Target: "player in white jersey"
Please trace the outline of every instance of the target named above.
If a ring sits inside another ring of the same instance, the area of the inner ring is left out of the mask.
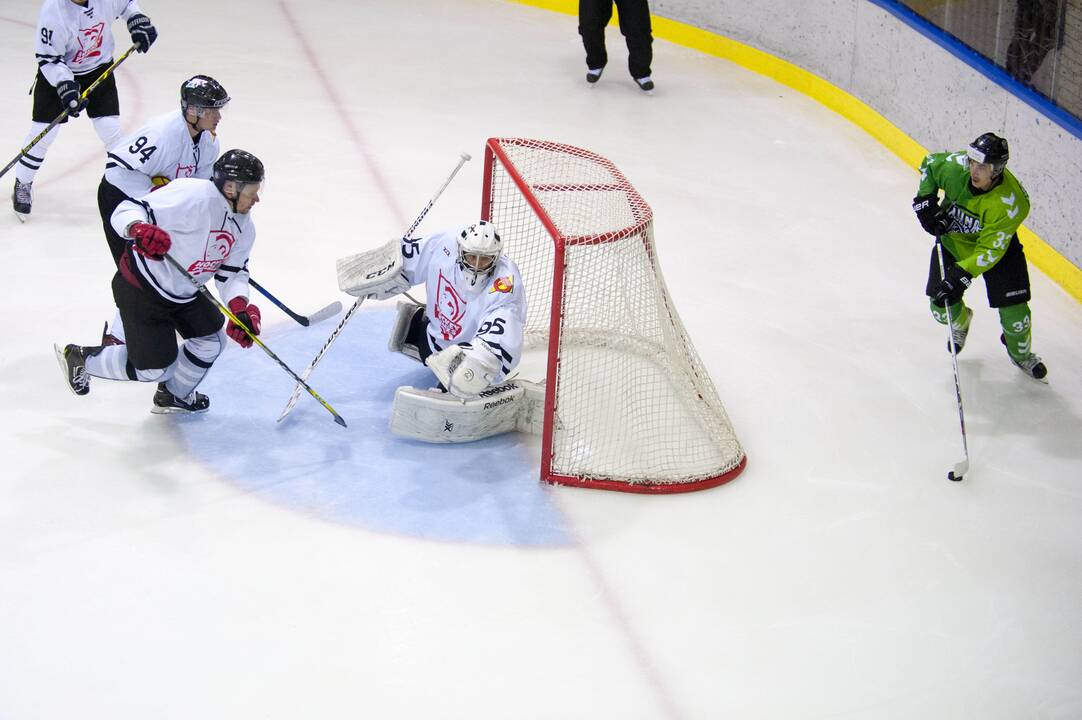
[[[429,442],[467,442],[514,430],[538,432],[543,421],[544,385],[509,377],[522,358],[527,299],[520,272],[515,263],[503,254],[503,241],[493,224],[483,221],[466,227],[443,232],[421,239],[396,239],[382,247],[338,260],[339,285],[343,291],[361,297],[387,298],[423,283],[426,287],[427,303],[400,302],[388,347],[427,365],[434,373],[440,387],[428,390],[405,386],[396,389],[390,424],[392,433]]]
[[[127,331],[126,345],[86,347],[70,344],[55,349],[70,390],[79,396],[89,393],[89,377],[160,383],[153,399],[152,413],[203,412],[209,408],[209,398],[195,390],[224,347],[226,334],[244,347],[251,347],[252,339],[231,320],[222,335],[223,316],[216,306],[194,288],[191,278],[201,286],[215,278],[219,296],[235,316],[255,334],[260,332],[261,318],[258,307],[248,303],[248,261],[257,234],[249,212],[258,201],[264,177],[263,164],[254,156],[242,150],[229,150],[214,163],[213,179],[181,178],[136,200],[123,200],[110,219],[116,232],[130,240],[112,282],[113,295]],[[163,259],[166,252],[186,270],[185,274]],[[174,334],[179,333],[184,341],[179,353]]]
[[[114,230],[111,220],[114,211],[124,200],[139,198],[172,180],[185,177],[211,179],[213,165],[219,154],[219,143],[215,132],[230,97],[222,85],[206,75],[197,75],[182,83],[180,90],[180,109],[157,117],[110,148],[107,154],[105,172],[98,189],[98,205],[106,238],[114,263],[118,263],[128,241]],[[103,342],[123,342],[123,328],[118,314]]]
[[[157,32],[150,20],[141,10],[137,0],[44,0],[39,13],[35,51],[39,68],[33,88],[32,126],[25,140],[27,145],[67,108],[71,117],[77,117],[85,107],[96,132],[107,149],[120,139],[119,101],[114,75],[107,77],[83,103],[79,96],[113,63],[114,43],[111,24],[118,18],[124,19],[138,52],[146,52],[157,38]],[[32,211],[32,183],[59,131],[58,125],[19,159],[12,199],[15,212],[24,217]]]
[[[428,300],[425,306],[409,303],[400,306],[398,321],[392,335],[391,347],[428,365],[436,374],[443,388],[459,397],[475,397],[488,387],[503,382],[521,359],[526,308],[526,294],[518,267],[502,251],[502,240],[492,223],[482,221],[474,225],[443,232],[421,239],[404,239],[398,241],[402,258],[400,271],[374,290],[374,296],[381,299],[424,283]],[[446,370],[452,365],[461,372]]]

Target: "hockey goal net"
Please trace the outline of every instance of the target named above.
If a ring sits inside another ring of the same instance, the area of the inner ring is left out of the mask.
[[[494,138],[487,140],[481,217],[494,223],[504,239],[505,250],[522,272],[528,303],[526,348],[547,347],[546,391],[541,476],[547,482],[633,492],[668,493],[702,489],[729,481],[742,471],[747,461],[713,384],[681,322],[666,287],[655,252],[652,211],[620,171],[608,160],[587,150],[556,143],[518,138]]]

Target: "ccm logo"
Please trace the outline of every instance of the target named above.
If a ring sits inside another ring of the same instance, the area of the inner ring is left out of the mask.
[[[393,260],[391,263],[384,267],[368,274],[364,278],[368,280],[381,276],[390,270],[395,266],[395,262]]]

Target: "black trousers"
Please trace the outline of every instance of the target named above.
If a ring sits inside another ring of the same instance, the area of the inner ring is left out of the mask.
[[[1016,234],[1011,240],[1006,253],[994,267],[981,275],[984,279],[989,306],[993,308],[999,308],[1029,302],[1031,295],[1027,263],[1021,243]],[[931,252],[930,266],[926,287],[926,293],[930,298],[941,281],[937,252],[934,245]],[[943,251],[944,269],[949,270],[957,261],[945,245]],[[952,305],[962,299],[964,288],[946,300]]]
[[[97,200],[105,237],[115,264],[119,265],[119,260],[129,241],[115,232],[110,222],[111,216],[118,205],[128,198],[123,192],[110,183],[103,177],[98,187]]]
[[[33,98],[32,121],[51,124],[64,110],[55,87],[48,82],[39,69],[32,91]],[[90,118],[120,115],[118,91],[114,74],[110,74],[88,97],[88,103],[85,111]],[[83,92],[110,67],[111,62],[106,62],[87,74],[73,76],[78,84]],[[66,116],[63,122],[68,122]]]
[[[618,10],[620,31],[625,38],[629,53],[628,68],[633,79],[651,76],[652,50],[652,32],[649,8],[646,0],[579,0],[579,30],[587,56],[586,62],[589,69],[605,68],[608,59],[605,44],[605,28],[611,18],[614,1]]]
[[[120,270],[114,276],[112,282],[113,296],[124,324],[129,361],[136,370],[165,369],[176,360],[178,352],[176,333],[187,339],[212,335],[222,328],[225,318],[215,305],[201,294],[189,303],[178,304],[165,299],[152,289],[145,286],[130,264],[130,257],[126,252],[120,259]]]

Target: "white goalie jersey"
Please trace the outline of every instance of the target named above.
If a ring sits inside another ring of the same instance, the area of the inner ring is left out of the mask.
[[[523,343],[523,327],[526,314],[526,293],[519,270],[512,260],[501,254],[493,273],[484,281],[472,286],[458,264],[458,239],[462,227],[419,239],[402,239],[401,244],[403,259],[402,274],[411,285],[425,284],[428,298],[426,309],[428,341],[432,352],[438,352],[452,345],[482,340],[499,356],[502,370],[494,382],[501,382],[520,362]]]

